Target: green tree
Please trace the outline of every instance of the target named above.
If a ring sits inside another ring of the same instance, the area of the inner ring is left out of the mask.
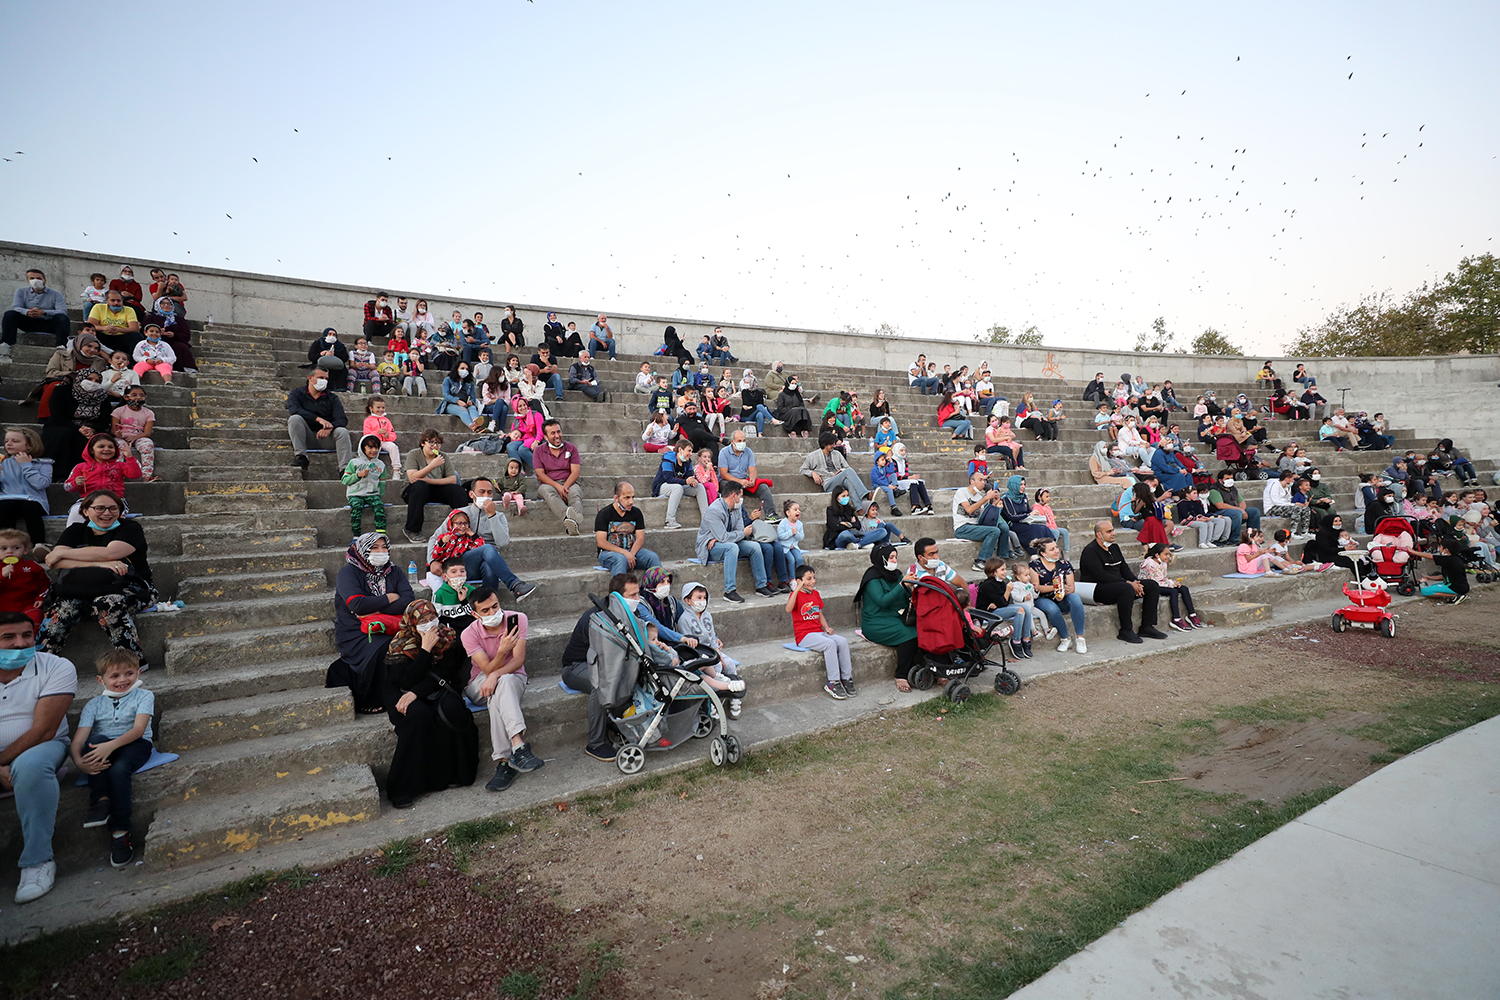
[[[1023,330],[1019,332],[1014,332],[1007,326],[997,324],[991,326],[986,332],[986,336],[981,338],[981,342],[1002,345],[1025,346],[1037,346],[1042,344],[1043,338],[1038,328],[1033,324],[1029,325]]]
[[[1435,291],[1443,315],[1442,324],[1444,328],[1443,353],[1454,353],[1461,350],[1473,353],[1494,353],[1500,350],[1500,260],[1490,253],[1461,259],[1457,273],[1448,273]]]
[[[1190,343],[1188,353],[1223,356],[1243,356],[1243,351],[1237,346],[1230,342],[1228,338],[1214,328],[1208,327]]]
[[[1175,335],[1169,333],[1166,328],[1164,317],[1157,317],[1152,324],[1150,332],[1142,332],[1138,334],[1133,351],[1138,352],[1146,352],[1163,353],[1175,342]]]

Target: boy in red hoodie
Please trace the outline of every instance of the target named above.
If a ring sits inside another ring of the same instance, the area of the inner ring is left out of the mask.
[[[19,612],[31,618],[35,627],[40,625],[42,608],[50,583],[45,568],[31,558],[32,543],[28,533],[17,529],[0,530],[0,612]]]

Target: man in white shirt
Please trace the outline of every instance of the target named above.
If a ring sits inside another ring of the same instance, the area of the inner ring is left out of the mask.
[[[916,387],[922,395],[936,394],[939,379],[926,377],[928,367],[925,354],[920,354],[915,363],[908,369],[908,384]]]
[[[986,472],[976,470],[970,477],[968,486],[955,492],[952,508],[956,537],[982,543],[972,566],[973,570],[982,573],[985,561],[998,553],[1003,560],[1012,558],[1008,529],[1002,518],[996,525],[980,525],[979,518],[986,505],[999,505],[1000,493],[986,487]]]
[[[66,757],[69,735],[66,713],[77,690],[76,666],[66,658],[36,651],[34,625],[24,613],[0,611],[0,790],[12,791],[21,826],[23,843],[19,864],[21,873],[15,901],[22,904],[38,898],[52,889],[56,872],[52,844],[60,795],[56,772]]]

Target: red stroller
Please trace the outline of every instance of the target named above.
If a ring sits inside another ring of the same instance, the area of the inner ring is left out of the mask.
[[[909,682],[916,690],[928,690],[938,676],[948,679],[944,695],[951,701],[963,703],[972,693],[967,681],[991,665],[1000,667],[994,683],[997,693],[1011,695],[1021,690],[1020,676],[1006,667],[1005,646],[1011,631],[1010,623],[998,615],[973,609],[968,612],[985,630],[983,634],[976,633],[965,616],[955,591],[950,584],[933,575],[916,580],[915,594],[918,645],[923,655],[923,663],[911,670]],[[991,648],[1000,649],[1000,662],[994,665],[986,658]]]
[[[1242,445],[1234,440],[1233,436],[1228,434],[1216,435],[1216,457],[1237,474],[1244,473],[1248,478],[1260,479],[1259,465],[1255,457],[1257,449],[1249,443]]]
[[[1408,596],[1416,592],[1420,587],[1417,571],[1417,560],[1409,557],[1399,562],[1398,557],[1404,554],[1397,545],[1383,545],[1377,546],[1372,543],[1370,550],[1370,561],[1381,580],[1396,585],[1397,594]],[[1375,525],[1374,536],[1385,535],[1398,539],[1405,535],[1405,547],[1417,548],[1418,533],[1411,521],[1403,517],[1384,517]]]

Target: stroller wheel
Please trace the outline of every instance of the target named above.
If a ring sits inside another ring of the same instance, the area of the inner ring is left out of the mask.
[[[712,733],[715,727],[715,720],[714,715],[711,710],[706,709],[699,714],[693,734],[695,738],[702,738],[706,737]],[[709,704],[705,699],[705,705]]]
[[[1021,688],[1021,678],[1014,672],[1007,668],[997,675],[995,681],[995,688],[997,693],[1008,696],[1016,694]]]
[[[740,742],[736,736],[730,735],[726,735],[723,739],[726,750],[727,760],[729,764],[737,764],[742,758],[742,750]]]
[[[728,756],[728,752],[725,740],[720,737],[714,737],[710,745],[710,750],[709,757],[714,766],[718,767],[724,764]]]
[[[958,681],[954,681],[947,685],[945,692],[946,697],[952,702],[961,704],[968,700],[972,693],[968,685]]]
[[[1332,630],[1337,633],[1344,633],[1349,627],[1347,619],[1341,614],[1336,613],[1332,615],[1331,624]]]
[[[1398,594],[1402,596],[1409,596],[1416,592],[1417,587],[1407,580],[1404,577],[1398,584],[1396,589]]]
[[[1382,635],[1387,638],[1393,638],[1395,633],[1395,625],[1393,619],[1386,618],[1381,620],[1379,626],[1379,630]]]
[[[924,691],[930,689],[934,680],[934,673],[931,668],[922,665],[910,673],[910,686],[917,690]]]
[[[621,747],[616,755],[616,763],[621,772],[628,775],[639,772],[643,767],[645,758],[644,751],[641,747],[635,744],[628,744]]]

